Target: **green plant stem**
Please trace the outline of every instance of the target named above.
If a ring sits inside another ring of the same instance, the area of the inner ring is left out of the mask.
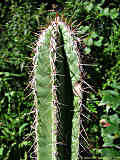
[[[59,160],[70,160],[71,158],[71,145],[72,127],[73,109],[73,97],[72,84],[70,76],[69,67],[67,61],[66,53],[64,49],[64,43],[62,33],[59,26],[57,26],[56,33],[55,31],[52,35],[54,36],[54,41],[51,42],[52,46],[52,53],[54,58],[53,59],[54,63],[52,63],[53,65],[53,71],[51,72],[54,72],[54,82],[53,87],[54,85],[53,94],[53,99],[55,108],[56,126],[56,159]]]

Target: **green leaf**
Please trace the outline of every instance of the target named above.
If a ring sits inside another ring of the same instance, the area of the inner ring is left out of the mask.
[[[93,9],[94,5],[93,7],[93,3],[88,3],[90,4],[87,4],[85,9],[89,12]]]
[[[93,39],[92,38],[88,38],[87,43],[85,43],[89,46],[92,46],[93,44]]]
[[[115,111],[119,105],[120,107],[120,96],[118,92],[114,90],[105,90],[101,92],[103,96],[101,102],[100,101],[99,106],[106,105],[107,105],[114,109]]]
[[[115,8],[114,8],[110,10],[110,16],[112,20],[113,18],[113,20],[117,18],[119,14],[119,11]]]
[[[105,16],[109,16],[109,8],[105,8],[103,11],[103,13]]]
[[[111,87],[116,89],[120,89],[120,83],[114,83],[110,85]]]
[[[96,32],[92,32],[91,35],[92,39],[93,38],[99,37],[98,36]]]
[[[0,148],[0,156],[3,154],[4,148]]]
[[[19,136],[21,136],[21,135],[24,130],[24,129],[28,124],[29,123],[24,123],[19,129]]]
[[[113,145],[113,136],[112,136],[109,134],[105,135],[107,136],[103,136],[103,140],[104,142],[103,146],[108,146],[111,145],[109,146]]]
[[[103,37],[100,37],[98,41],[94,41],[94,45],[98,47],[102,46]]]
[[[116,150],[113,148],[104,148],[106,149],[102,149],[102,154],[103,160],[119,160],[120,154],[120,152]]]
[[[111,95],[115,96],[119,96],[119,93],[117,91],[109,90],[105,90],[101,92],[104,96],[108,96]]]
[[[85,49],[85,53],[88,54],[91,52],[91,49],[87,47]]]

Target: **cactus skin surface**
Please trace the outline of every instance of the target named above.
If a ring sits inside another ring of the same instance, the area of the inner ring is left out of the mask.
[[[36,44],[35,53],[33,60],[34,70],[34,74],[33,78],[34,84],[35,104],[36,108],[36,132],[37,154],[37,160],[66,160],[77,159],[78,154],[79,142],[78,137],[80,129],[79,126],[80,121],[79,112],[76,114],[74,114],[74,104],[73,106],[75,100],[74,95],[75,90],[74,87],[76,81],[81,81],[80,66],[80,54],[77,49],[76,40],[74,40],[74,35],[69,26],[62,22],[59,17],[56,17],[55,21],[51,22],[51,23],[39,36],[39,38]],[[82,101],[82,91],[80,90],[81,94],[77,96],[77,101]],[[78,104],[76,110],[80,110],[79,106]],[[77,123],[77,127],[75,126]]]
[[[36,109],[36,133],[37,153],[37,160],[42,160],[40,159],[47,160],[51,160],[52,158],[52,151],[51,147],[52,141],[52,128],[51,123],[52,125],[51,108],[51,104],[52,94],[51,89],[52,85],[51,80],[51,70],[49,56],[50,53],[49,48],[50,36],[50,32],[49,30],[45,30],[39,37],[39,39],[36,46],[34,60],[33,58],[34,70],[34,75],[33,79],[34,83],[35,103]]]
[[[74,111],[73,104],[73,97],[72,84],[71,80],[69,67],[67,61],[66,53],[64,47],[64,42],[63,37],[59,23],[58,23],[56,27],[52,33],[53,39],[52,37],[51,44],[51,54],[53,55],[52,59],[52,63],[53,83],[53,87],[54,85],[53,92],[53,100],[55,108],[55,112],[54,110],[55,115],[55,119],[54,121],[56,125],[55,128],[56,126],[56,159],[59,160],[70,160],[71,158],[71,141],[72,131],[72,127],[73,109]]]

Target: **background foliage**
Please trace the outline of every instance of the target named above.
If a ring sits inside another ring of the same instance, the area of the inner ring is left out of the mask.
[[[32,63],[31,59],[33,55],[32,49],[33,47],[33,43],[37,38],[34,33],[40,32],[40,28],[42,28],[51,21],[56,14],[53,10],[58,11],[59,15],[64,16],[66,21],[71,24],[75,32],[81,39],[81,49],[84,54],[84,63],[87,63],[84,67],[85,73],[87,73],[86,82],[94,89],[86,89],[89,93],[87,96],[87,106],[90,110],[89,117],[92,121],[86,122],[89,127],[87,129],[89,137],[90,149],[93,154],[93,158],[101,157],[106,160],[115,157],[120,156],[120,134],[119,132],[120,126],[120,80],[120,27],[119,23],[120,19],[120,5],[119,0],[110,1],[110,0],[63,0],[50,1],[46,0],[42,1],[32,0],[21,0],[17,1],[13,0],[5,0],[0,2],[0,78],[0,134],[1,138],[0,143],[0,159],[8,159],[12,160],[21,159],[22,160],[33,159],[34,153],[34,129],[31,128],[34,120],[33,114],[31,114],[33,106],[33,95],[27,96],[31,93],[31,89],[26,88],[30,79],[29,76],[32,69]]]

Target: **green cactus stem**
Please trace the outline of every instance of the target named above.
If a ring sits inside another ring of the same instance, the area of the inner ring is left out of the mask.
[[[52,33],[51,48],[51,55],[53,55],[52,59],[52,63],[53,83],[53,98],[55,109],[54,114],[55,112],[55,119],[54,121],[56,125],[55,127],[56,133],[56,159],[59,160],[70,160],[71,158],[71,141],[72,131],[72,127],[73,109],[74,111],[73,104],[73,96],[72,85],[69,68],[67,61],[66,53],[64,44],[63,35],[60,28],[59,23],[58,23]]]
[[[49,57],[50,51],[49,52],[50,36],[50,31],[51,30],[47,29],[39,36],[39,40],[37,42],[35,51],[35,55],[33,59],[34,71],[33,69],[34,73],[33,79],[34,83],[35,105],[36,107],[36,133],[37,153],[37,160],[41,160],[42,159],[47,160],[51,160],[52,158],[51,154],[52,152],[51,146],[52,144],[52,130],[51,126],[52,122],[51,111],[51,105],[52,93],[51,88],[52,84],[51,79],[51,69]]]
[[[81,71],[82,73],[81,59],[80,54],[80,50],[78,50],[77,43],[81,43],[78,41],[80,41],[75,35],[73,31],[71,31],[69,26],[64,24],[65,23],[61,23],[61,25],[60,25],[64,39],[64,44],[66,52],[67,59],[69,64],[71,78],[72,82],[72,86],[74,94],[74,103],[73,101],[74,107],[74,114],[72,122],[72,160],[77,159],[78,159],[78,155],[79,151],[78,150],[79,146],[79,142],[80,124],[80,107],[79,102],[81,101],[82,103],[82,96],[83,92],[81,88],[82,82],[82,76]],[[79,87],[76,87],[76,83],[79,82]]]
[[[79,51],[78,51],[74,34],[70,29],[70,27],[61,21],[59,17],[56,17],[55,21],[52,22],[40,35],[38,40],[36,44],[35,55],[33,59],[34,71],[33,82],[34,80],[34,88],[36,111],[36,131],[37,153],[37,160],[67,160],[76,159],[78,154],[76,149],[79,145],[78,136],[79,128],[79,113],[74,115],[74,108],[73,104],[75,100],[74,97],[75,92],[77,93],[74,87],[76,81],[81,81],[80,66]],[[81,100],[82,94],[81,89],[80,91],[81,95],[79,96],[79,100]],[[71,157],[71,151],[75,153]],[[74,126],[77,124],[78,126]],[[71,149],[71,145],[73,149]]]

